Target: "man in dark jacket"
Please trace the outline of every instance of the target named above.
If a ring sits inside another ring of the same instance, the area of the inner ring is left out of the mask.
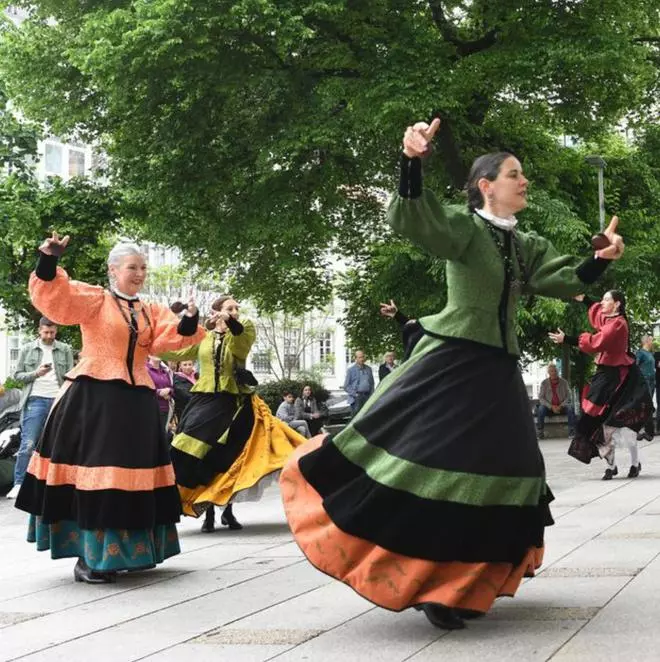
[[[379,381],[383,381],[394,369],[396,367],[395,360],[395,351],[388,351],[384,356],[384,361],[379,367]]]

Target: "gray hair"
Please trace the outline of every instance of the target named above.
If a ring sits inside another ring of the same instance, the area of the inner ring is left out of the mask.
[[[126,242],[117,242],[110,251],[107,259],[108,273],[108,278],[111,286],[115,287],[114,279],[110,272],[110,267],[113,266],[118,267],[124,258],[134,256],[139,256],[146,259],[146,256],[137,244]]]
[[[128,242],[119,242],[110,250],[107,261],[107,266],[119,266],[123,258],[131,256],[140,256],[146,259],[145,255],[138,245]]]

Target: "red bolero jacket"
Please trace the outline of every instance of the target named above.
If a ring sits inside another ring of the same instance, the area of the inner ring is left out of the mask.
[[[596,359],[596,364],[608,366],[625,366],[633,364],[635,360],[628,353],[629,330],[627,321],[624,317],[619,315],[612,317],[603,315],[600,303],[594,303],[589,309],[588,315],[590,323],[596,331],[595,333],[583,333],[579,336],[578,345],[580,350],[586,353],[599,355]]]

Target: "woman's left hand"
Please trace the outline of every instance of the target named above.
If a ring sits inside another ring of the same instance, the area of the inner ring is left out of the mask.
[[[551,340],[556,344],[562,344],[565,339],[565,334],[560,328],[555,332],[549,332],[548,335]]]

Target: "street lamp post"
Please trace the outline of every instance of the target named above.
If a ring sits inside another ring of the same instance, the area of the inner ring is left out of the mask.
[[[599,210],[600,232],[602,233],[604,229],[605,219],[604,181],[604,170],[606,163],[602,157],[598,155],[592,155],[585,158],[586,163],[590,165],[598,168],[598,184],[599,206]]]

